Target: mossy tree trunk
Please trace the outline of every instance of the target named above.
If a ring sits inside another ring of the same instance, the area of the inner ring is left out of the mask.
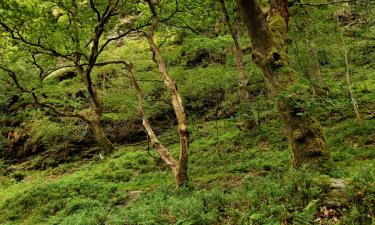
[[[115,149],[113,145],[109,139],[108,139],[103,131],[102,127],[100,123],[100,120],[91,120],[93,121],[88,121],[89,127],[92,132],[93,133],[95,138],[99,145],[102,149],[105,154],[105,155],[109,155],[113,153]]]
[[[284,124],[285,131],[291,147],[293,162],[294,167],[299,167],[305,164],[311,164],[314,166],[319,167],[328,160],[329,155],[322,132],[320,125],[314,117],[307,112],[307,109],[303,107],[303,103],[294,87],[298,83],[298,78],[295,72],[290,68],[286,52],[285,40],[288,28],[288,22],[289,16],[287,0],[272,0],[268,11],[269,17],[264,13],[255,0],[236,0],[243,22],[245,23],[252,41],[253,49],[252,56],[253,60],[262,71],[266,80],[269,92],[276,102],[278,110]]]
[[[90,6],[97,15],[97,21],[91,41],[92,45],[88,58],[88,63],[84,66],[81,61],[83,55],[80,51],[80,43],[78,23],[76,20],[78,7],[76,1],[72,1],[74,7],[72,7],[72,19],[73,33],[72,38],[75,45],[76,51],[75,67],[80,76],[81,77],[89,95],[88,100],[90,108],[87,112],[81,113],[84,117],[88,125],[99,145],[107,156],[114,152],[115,148],[104,132],[100,122],[102,120],[103,112],[103,104],[95,84],[92,79],[92,71],[97,65],[97,60],[102,51],[100,47],[100,40],[104,32],[106,26],[110,19],[115,13],[117,5],[115,2],[108,1],[105,12],[101,16],[93,2],[91,2]]]
[[[32,64],[37,67],[40,71],[39,77],[41,78],[49,74],[48,70],[51,65],[46,65],[48,69],[47,71],[37,61],[37,55],[51,56],[53,60],[65,59],[61,61],[68,64],[56,69],[58,70],[73,64],[88,92],[87,101],[91,107],[76,113],[76,109],[58,104],[48,103],[48,101],[41,101],[38,97],[34,89],[29,90],[19,85],[15,72],[5,68],[2,69],[7,71],[20,91],[31,95],[35,104],[42,108],[49,110],[56,116],[76,118],[86,122],[101,147],[106,154],[111,153],[114,149],[112,144],[105,135],[100,124],[103,112],[103,105],[99,94],[95,84],[92,79],[92,72],[94,68],[98,66],[97,59],[109,43],[124,36],[122,34],[116,37],[108,39],[101,45],[101,41],[106,28],[112,17],[118,15],[119,1],[107,1],[103,11],[99,10],[94,1],[90,1],[91,12],[96,14],[97,21],[93,27],[94,31],[90,40],[85,47],[91,46],[91,50],[87,51],[83,48],[82,43],[88,41],[83,39],[87,35],[81,35],[79,17],[81,13],[79,1],[71,0],[71,6],[68,11],[70,24],[67,28],[66,33],[69,37],[66,41],[71,41],[74,47],[70,50],[68,46],[62,53],[58,47],[55,48],[52,41],[48,41],[46,36],[44,42],[39,39],[31,40],[39,36],[25,29],[25,33],[19,29],[24,27],[20,24],[24,24],[23,18],[13,18],[9,25],[2,17],[0,22],[0,26],[4,32],[8,33],[13,40],[16,46],[21,46],[32,54]],[[13,23],[19,24],[19,27],[13,27]]]

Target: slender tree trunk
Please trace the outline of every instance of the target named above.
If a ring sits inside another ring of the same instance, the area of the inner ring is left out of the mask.
[[[102,118],[103,111],[101,102],[95,86],[91,83],[91,72],[84,70],[79,64],[76,66],[77,70],[81,76],[84,80],[84,83],[89,91],[89,97],[90,107],[89,111],[82,114],[86,119],[85,119],[89,126],[89,127],[93,134],[99,145],[102,149],[105,155],[109,155],[114,152],[115,148],[111,142],[104,133],[103,128],[100,122]],[[90,81],[88,81],[88,77],[90,77]]]
[[[318,55],[316,49],[315,43],[313,37],[309,35],[307,35],[306,40],[306,42],[308,46],[308,52],[310,56],[310,61],[311,65],[310,72],[311,76],[315,79],[319,87],[322,88],[324,87],[324,81],[322,76],[318,59]]]
[[[356,117],[357,120],[361,120],[361,116],[359,111],[359,107],[355,97],[352,89],[352,85],[350,77],[349,63],[348,56],[348,51],[347,51],[344,46],[345,63],[346,65],[346,79],[348,87],[351,100]]]
[[[287,0],[272,0],[270,3],[270,16],[268,20],[255,0],[236,0],[242,19],[245,23],[249,32],[249,36],[252,41],[253,49],[252,56],[253,60],[263,72],[267,82],[267,86],[271,95],[275,100],[284,125],[285,130],[291,147],[293,162],[294,167],[299,167],[305,164],[309,164],[318,168],[328,160],[329,155],[319,122],[308,113],[306,108],[300,106],[302,103],[298,93],[294,93],[292,88],[298,81],[298,77],[289,65],[286,54],[285,43],[285,39],[288,28],[288,22],[289,16]]]
[[[155,149],[164,162],[170,167],[175,176],[176,184],[177,189],[184,185],[188,181],[187,168],[187,164],[185,168],[181,166],[181,160],[176,161],[165,146],[161,143],[155,134],[153,130],[143,109],[143,96],[141,88],[140,88],[136,79],[134,75],[131,67],[128,67],[129,77],[132,85],[135,89],[137,94],[138,104],[137,109],[142,119],[142,123],[147,133],[150,138],[152,145]]]
[[[92,81],[91,77],[91,73],[93,69],[97,59],[99,53],[98,52],[99,39],[101,34],[96,27],[95,31],[95,35],[93,37],[93,46],[91,50],[89,60],[89,64],[85,70],[81,63],[80,43],[78,23],[77,18],[78,10],[78,6],[76,0],[72,0],[72,23],[73,31],[72,38],[77,54],[76,53],[75,66],[77,71],[83,81],[84,85],[85,85],[89,95],[88,100],[90,104],[90,111],[82,114],[90,129],[99,145],[103,151],[105,155],[109,155],[114,152],[115,148],[111,142],[106,136],[100,123],[102,116],[103,111],[102,104],[99,94],[95,86]],[[113,7],[111,4],[107,7]]]
[[[225,0],[220,0],[220,3],[225,22],[229,30],[229,31],[234,43],[234,48],[233,52],[235,57],[236,64],[236,68],[238,72],[239,90],[240,102],[244,103],[248,101],[249,99],[248,84],[249,83],[248,76],[246,72],[243,57],[243,52],[238,40],[238,35],[237,37],[236,31],[230,21],[230,18],[227,9],[225,5]]]
[[[361,116],[359,111],[359,107],[355,97],[352,89],[352,85],[350,77],[349,59],[348,56],[348,50],[346,47],[346,45],[342,31],[340,31],[340,36],[343,47],[342,47],[345,59],[345,64],[346,70],[345,77],[346,75],[346,80],[352,105],[353,105],[353,109],[357,120],[361,120]]]
[[[188,155],[189,137],[189,133],[187,125],[186,118],[183,105],[182,100],[179,94],[177,85],[175,81],[170,77],[168,73],[166,64],[162,56],[159,48],[156,44],[154,40],[154,31],[157,25],[158,21],[158,17],[155,9],[154,4],[151,0],[146,0],[149,6],[150,10],[152,14],[152,20],[146,36],[151,49],[154,55],[159,68],[159,71],[164,82],[171,94],[172,102],[173,109],[174,109],[178,124],[178,132],[180,139],[180,153],[178,162],[175,168],[171,168],[175,170],[176,184],[177,188],[178,188],[184,185],[188,182]]]
[[[164,60],[161,55],[160,50],[156,45],[154,41],[153,36],[148,35],[148,39],[151,49],[155,53],[155,57],[159,67],[159,70],[165,83],[167,87],[171,93],[173,110],[174,109],[178,124],[178,131],[180,139],[180,152],[179,161],[178,165],[176,169],[176,182],[178,188],[188,181],[188,177],[187,172],[188,168],[188,154],[189,136],[184,109],[181,98],[179,94],[176,82],[170,77],[167,71],[166,65]]]

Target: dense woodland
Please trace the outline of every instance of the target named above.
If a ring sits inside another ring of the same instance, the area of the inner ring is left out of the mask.
[[[56,0],[1,0],[0,8],[0,224],[193,224],[306,225],[313,224],[369,225],[375,223],[375,0]]]

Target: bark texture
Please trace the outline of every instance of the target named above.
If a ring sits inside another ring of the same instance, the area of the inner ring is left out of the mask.
[[[320,126],[316,119],[308,113],[306,109],[300,106],[301,100],[298,93],[293,90],[293,86],[298,83],[298,78],[289,65],[286,53],[285,38],[287,33],[288,27],[289,14],[286,0],[271,0],[268,15],[264,13],[255,0],[236,0],[242,19],[245,23],[252,41],[253,49],[252,56],[253,60],[263,72],[270,94],[275,100],[284,125],[291,148],[294,167],[299,167],[305,164],[311,164],[318,167],[327,161],[329,155]]]
[[[105,155],[109,155],[114,152],[115,149],[113,145],[109,139],[108,139],[104,133],[101,125],[99,120],[93,120],[95,121],[90,121],[88,122],[90,130],[93,132],[95,138],[102,149],[104,151]]]
[[[187,146],[181,146],[180,154],[180,158],[177,162],[173,157],[165,146],[160,142],[155,133],[143,109],[143,96],[142,91],[135,77],[131,66],[128,66],[127,69],[129,73],[129,77],[132,85],[135,89],[137,96],[138,104],[137,109],[142,119],[142,123],[151,141],[151,144],[155,149],[161,158],[171,169],[175,176],[176,188],[178,189],[188,182],[187,163],[188,161]],[[179,137],[183,140],[181,144],[185,144],[189,140]],[[186,151],[182,154],[181,151]]]
[[[176,181],[176,187],[179,188],[188,182],[188,157],[189,135],[182,99],[179,94],[177,84],[169,75],[166,64],[162,56],[160,49],[154,39],[154,31],[158,23],[158,16],[154,4],[151,0],[146,0],[152,15],[151,24],[146,35],[150,48],[158,65],[160,74],[166,86],[171,94],[173,110],[174,109],[178,124],[178,132],[180,139],[180,153],[178,161],[173,159],[173,158],[168,151],[159,141],[155,135],[142,109],[142,93],[133,75],[130,75],[133,77],[132,82],[137,91],[138,99],[138,110],[142,116],[143,124],[151,140],[153,145],[165,163],[170,166],[175,175]]]

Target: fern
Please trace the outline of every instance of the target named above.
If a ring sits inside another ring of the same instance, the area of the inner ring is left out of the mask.
[[[319,200],[312,200],[301,212],[297,212],[294,217],[293,224],[296,225],[312,225],[314,222],[314,217],[317,210],[317,201]]]

